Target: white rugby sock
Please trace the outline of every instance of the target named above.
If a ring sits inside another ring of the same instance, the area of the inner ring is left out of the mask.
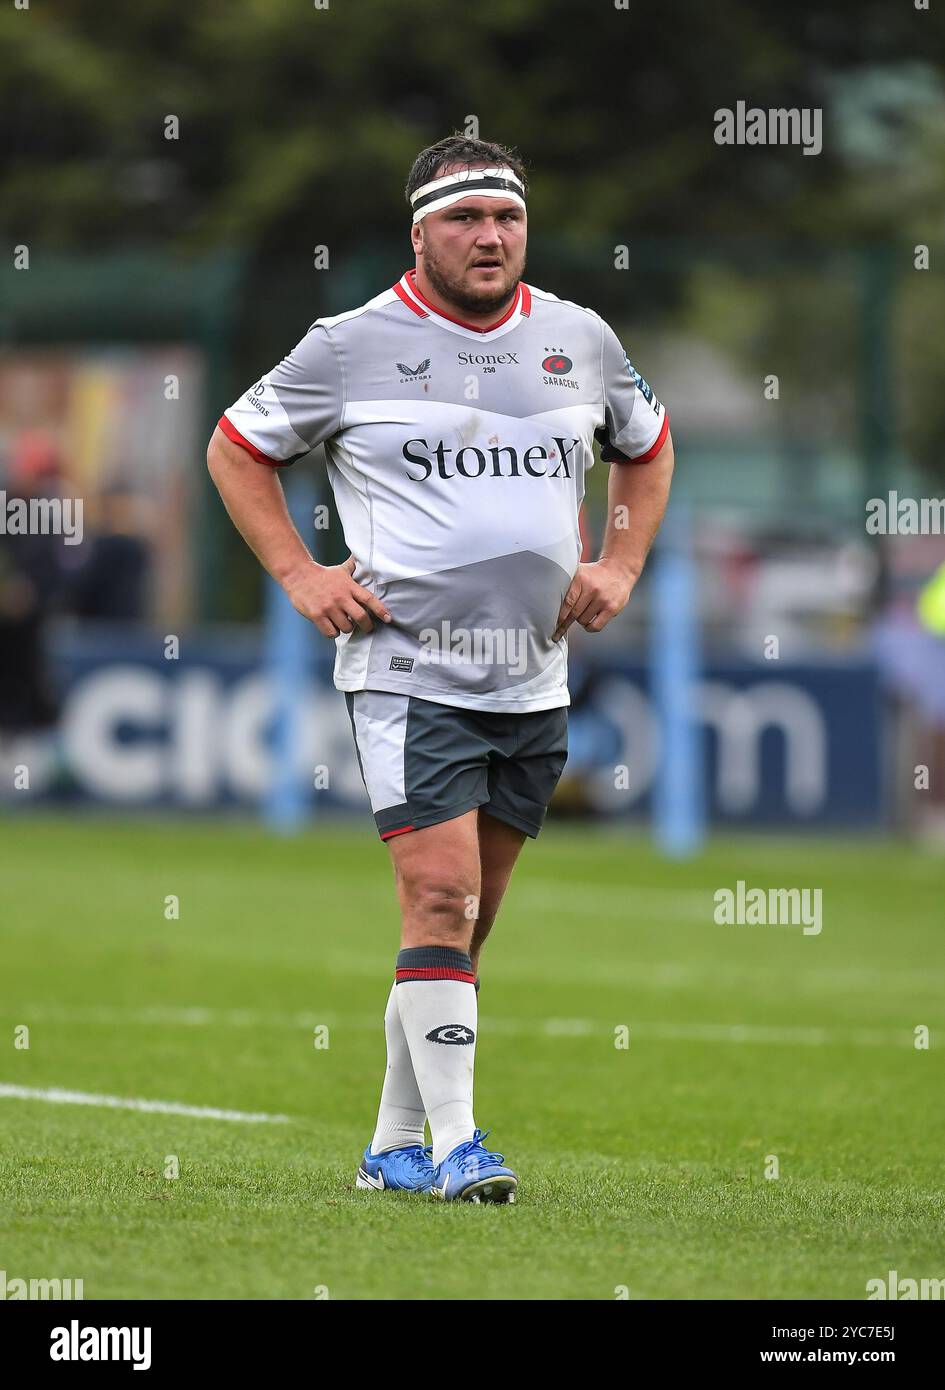
[[[448,947],[426,946],[400,950],[397,958],[396,991],[399,1010],[416,1080],[431,1128],[434,1164],[439,1164],[457,1145],[471,1138],[475,1128],[473,1113],[473,1087],[477,1009],[475,979],[468,954]]]
[[[415,1077],[409,1049],[401,1021],[396,994],[396,982],[391,989],[384,1018],[387,1049],[387,1065],[374,1136],[371,1142],[371,1152],[377,1154],[408,1145],[424,1143],[425,1110]]]

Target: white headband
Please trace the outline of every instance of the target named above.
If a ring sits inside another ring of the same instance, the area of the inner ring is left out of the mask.
[[[413,224],[417,223],[429,213],[439,210],[471,195],[511,199],[525,209],[524,186],[511,168],[503,167],[469,169],[440,177],[420,187],[411,195],[410,200],[413,211]]]

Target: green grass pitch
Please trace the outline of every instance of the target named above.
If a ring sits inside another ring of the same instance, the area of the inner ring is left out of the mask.
[[[316,829],[287,841],[242,824],[5,818],[0,827],[0,1267],[10,1277],[82,1278],[87,1298],[590,1299],[865,1298],[868,1278],[943,1276],[945,1112],[942,861],[902,843],[721,838],[690,865],[662,862],[641,837],[552,823],[524,852],[483,962],[476,1117],[521,1176],[515,1207],[482,1207],[355,1190],[356,1163],[372,1132],[384,1056],[382,1018],[397,945],[392,870],[371,826]],[[806,936],[796,927],[715,925],[713,894],[741,878],[751,886],[823,889],[823,932]],[[52,1088],[288,1117],[272,1124],[65,1104],[2,1094],[2,1087]],[[915,1048],[915,1028],[929,1027],[930,1048]],[[167,896],[179,898],[179,919],[165,920]],[[29,1027],[29,1048],[13,1046],[18,1025]],[[169,1156],[179,1161],[179,1178],[164,1177]]]

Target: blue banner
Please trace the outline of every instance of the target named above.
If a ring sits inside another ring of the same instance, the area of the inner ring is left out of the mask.
[[[51,652],[64,697],[55,757],[38,760],[29,799],[87,801],[118,807],[163,807],[207,812],[231,806],[262,808],[273,788],[277,700],[258,633],[221,629],[173,637],[130,628],[82,626],[57,632]],[[697,683],[695,701],[707,807],[713,822],[735,826],[875,826],[885,819],[883,764],[885,714],[876,667],[866,659],[837,664],[707,662]],[[608,817],[648,816],[659,751],[659,727],[643,662],[580,659],[572,652],[569,762],[555,807]],[[368,811],[343,699],[331,684],[332,645],[318,641],[293,725],[296,774],[311,812]]]

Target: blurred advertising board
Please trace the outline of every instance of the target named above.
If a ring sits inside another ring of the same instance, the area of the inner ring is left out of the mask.
[[[168,660],[165,639],[141,628],[66,624],[56,632],[50,655],[64,696],[56,756],[28,793],[32,799],[64,799],[117,807],[152,807],[204,812],[260,805],[272,779],[272,686],[263,663],[262,638],[252,628],[210,629],[181,638],[179,652]],[[696,700],[704,733],[705,781],[713,822],[744,827],[871,827],[885,821],[884,755],[885,711],[877,670],[867,659],[819,664],[708,662],[700,680]],[[569,763],[555,802],[558,810],[609,817],[646,815],[658,759],[659,727],[642,662],[572,662]],[[310,692],[299,722],[297,765],[316,814],[367,810],[343,697],[331,686],[331,647],[314,643]]]

